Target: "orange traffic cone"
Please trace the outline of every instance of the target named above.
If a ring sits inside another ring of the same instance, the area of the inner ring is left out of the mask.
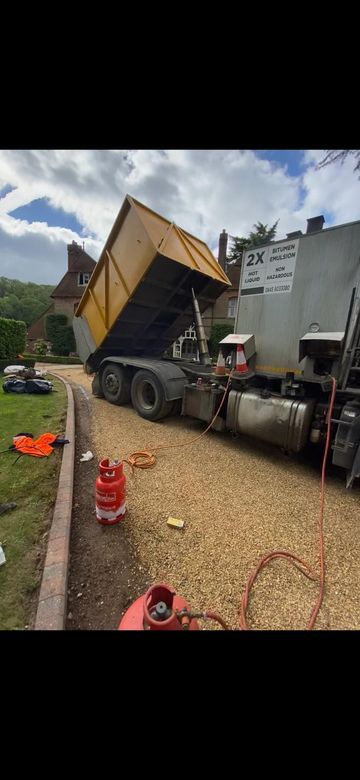
[[[215,370],[215,374],[220,375],[225,375],[225,360],[221,349],[220,348],[218,355],[217,364]]]
[[[239,344],[237,346],[235,371],[241,373],[245,373],[249,371],[249,370],[245,356],[244,351],[243,345]]]

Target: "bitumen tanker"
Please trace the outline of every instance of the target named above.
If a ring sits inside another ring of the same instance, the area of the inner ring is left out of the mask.
[[[360,221],[323,229],[323,218],[309,219],[308,232],[288,234],[285,240],[250,248],[243,258],[234,334],[225,338],[220,346],[230,365],[226,375],[219,376],[209,356],[201,315],[230,285],[227,276],[205,243],[127,195],[77,309],[73,323],[78,352],[87,372],[94,375],[92,392],[117,405],[130,403],[143,418],[156,422],[171,414],[189,415],[210,424],[221,404],[221,409],[212,427],[272,443],[287,452],[298,452],[308,445],[323,447],[326,435],[329,398],[333,376],[338,384],[331,425],[331,461],[345,470],[348,488],[360,472]],[[164,352],[195,321],[200,361],[189,361],[164,357]],[[236,355],[240,348],[244,358],[241,370],[237,370]]]

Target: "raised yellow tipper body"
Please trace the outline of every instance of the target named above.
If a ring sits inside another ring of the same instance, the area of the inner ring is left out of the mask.
[[[84,364],[91,370],[96,370],[101,360],[110,355],[160,356],[189,325],[193,320],[192,289],[197,297],[201,313],[214,302],[230,283],[221,267],[206,244],[131,197],[127,195],[75,314],[74,327],[79,354]]]

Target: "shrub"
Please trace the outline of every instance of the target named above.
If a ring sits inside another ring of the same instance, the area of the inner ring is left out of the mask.
[[[45,320],[45,325],[46,337],[51,343],[53,352],[60,356],[68,356],[70,352],[74,351],[76,348],[74,336],[72,327],[67,324],[68,322],[66,315],[62,314],[49,314]]]
[[[34,346],[34,353],[37,355],[42,355],[40,356],[46,355],[47,350],[47,346],[46,342],[42,339],[39,339],[35,341]]]
[[[26,340],[26,326],[25,322],[9,319],[7,319],[0,317],[0,359],[4,358],[12,361],[16,356],[24,351]]]
[[[219,342],[228,335],[234,332],[233,326],[226,324],[217,324],[212,327],[210,337],[208,341],[210,355],[215,358],[217,356],[219,349]]]
[[[39,362],[44,363],[51,363],[69,365],[82,365],[82,361],[78,358],[63,356],[46,355],[42,356],[42,354],[39,358]],[[25,356],[25,358],[31,356]]]

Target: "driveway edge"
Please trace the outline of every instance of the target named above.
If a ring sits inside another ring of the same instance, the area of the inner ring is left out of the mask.
[[[75,442],[75,421],[73,392],[69,383],[59,375],[53,373],[66,387],[68,401],[65,437],[69,442],[63,449],[56,501],[53,514],[39,598],[34,630],[64,630],[66,621],[67,589],[69,558],[70,535],[72,511],[74,472]]]

